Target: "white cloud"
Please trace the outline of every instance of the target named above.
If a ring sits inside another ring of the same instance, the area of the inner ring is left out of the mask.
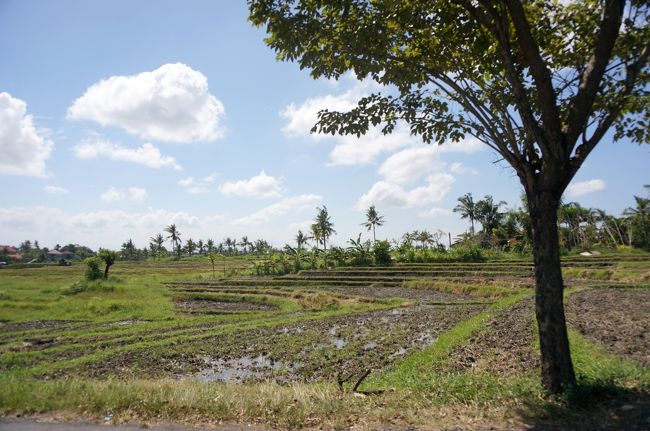
[[[231,182],[225,182],[219,186],[219,191],[225,195],[236,196],[262,198],[278,197],[282,195],[281,180],[275,178],[266,174],[264,170],[262,170],[259,175],[253,177],[247,180],[242,180]]]
[[[387,182],[398,184],[405,184],[416,180],[430,172],[443,168],[444,164],[438,161],[439,157],[439,151],[436,146],[426,145],[420,145],[405,149],[392,155],[383,162],[379,169],[379,172]]]
[[[209,92],[207,78],[200,72],[180,63],[164,65],[153,71],[127,76],[112,76],[93,85],[68,108],[67,117],[76,120],[92,120],[104,126],[111,125],[119,127],[141,138],[168,142],[185,143],[200,141],[212,141],[223,136],[225,131],[221,123],[225,112],[223,104]]]
[[[207,193],[210,189],[216,179],[217,175],[218,174],[214,173],[201,179],[196,180],[192,177],[185,178],[178,181],[178,184],[186,188],[187,192],[191,194],[196,194]]]
[[[44,186],[44,191],[49,194],[53,194],[57,195],[64,194],[68,194],[69,190],[66,189],[61,187],[49,185],[45,185],[47,186]]]
[[[337,95],[332,94],[318,97],[310,98],[299,104],[293,103],[288,105],[280,112],[280,116],[287,121],[281,131],[288,137],[307,137],[314,141],[326,140],[334,143],[334,147],[330,153],[330,160],[327,165],[347,165],[368,164],[374,162],[382,153],[391,152],[407,146],[424,146],[420,137],[411,135],[408,125],[403,122],[398,122],[393,132],[388,135],[382,135],[380,127],[371,127],[366,134],[359,137],[354,135],[336,136],[321,134],[311,134],[310,131],[318,120],[318,112],[324,109],[332,111],[348,111],[356,106],[359,99],[382,87],[378,84],[368,79],[359,81],[350,76],[346,76],[346,80],[352,82],[351,88],[345,92]],[[485,146],[479,141],[471,137],[459,142],[447,142],[440,147],[432,143],[432,147],[438,147],[440,152],[459,152],[468,154],[481,150]]]
[[[369,191],[360,198],[356,205],[357,209],[362,210],[367,208],[371,205],[375,205],[381,208],[398,207],[411,207],[420,206],[434,202],[440,202],[450,190],[455,180],[453,176],[445,173],[436,173],[429,176],[426,181],[425,185],[408,190],[399,185],[383,181],[379,181],[373,185]]]
[[[472,168],[468,168],[464,166],[463,165],[463,164],[459,162],[456,162],[451,164],[450,169],[451,172],[459,174],[470,174],[474,175],[478,174],[478,171]]]
[[[276,203],[261,209],[248,216],[237,219],[233,221],[233,225],[239,226],[250,225],[256,225],[271,221],[272,219],[290,212],[296,212],[311,209],[322,200],[321,196],[312,194],[306,194],[293,197],[287,197]]]
[[[371,128],[366,134],[359,137],[352,135],[338,136],[334,138],[337,143],[330,153],[330,162],[327,164],[331,166],[340,165],[348,165],[369,164],[375,161],[378,156],[386,152],[391,152],[401,148],[421,142],[418,138],[411,136],[409,131],[403,124],[399,124],[391,134],[385,135],[381,132],[379,128]]]
[[[311,134],[310,131],[318,120],[318,112],[325,109],[332,111],[347,111],[356,106],[359,99],[370,94],[372,88],[378,88],[376,84],[369,80],[363,81],[356,81],[352,88],[342,94],[336,95],[328,95],[310,98],[299,104],[291,103],[284,108],[280,113],[281,117],[287,120],[286,124],[282,129],[283,133],[288,137],[293,137],[310,136],[312,139],[317,140],[327,137],[327,135],[317,134]]]
[[[191,238],[208,238],[214,231],[214,226],[225,220],[222,215],[195,216],[185,212],[172,212],[165,210],[151,210],[144,212],[127,212],[120,210],[110,210],[74,213],[53,207],[38,206],[34,207],[22,207],[0,208],[0,225],[7,229],[6,241],[16,243],[21,242],[21,238],[34,237],[38,238],[41,244],[52,247],[57,243],[79,243],[95,248],[100,247],[118,247],[125,239],[132,238],[138,247],[146,247],[151,236],[163,231],[164,227],[173,223],[177,225],[184,239]]]
[[[420,212],[418,214],[419,217],[426,218],[434,218],[444,216],[448,216],[453,214],[453,211],[449,209],[436,207],[434,207],[429,210]]]
[[[566,192],[568,196],[573,197],[577,197],[596,192],[604,190],[606,186],[605,182],[601,179],[594,179],[585,181],[573,183],[568,186]]]
[[[124,190],[113,187],[109,187],[100,197],[102,201],[109,203],[117,202],[128,198],[131,202],[141,202],[145,200],[148,196],[146,189],[137,187],[130,187]]]
[[[141,202],[145,200],[148,196],[146,189],[142,188],[135,187],[132,187],[128,188],[129,199],[134,202]]]
[[[27,115],[27,106],[25,102],[3,91],[0,95],[0,174],[9,175],[46,177],[46,161],[49,157],[54,145],[52,141],[46,138],[34,127],[32,115]]]
[[[113,187],[109,187],[104,193],[102,193],[100,197],[102,201],[109,203],[116,202],[122,200],[125,196],[123,192]]]
[[[438,146],[442,152],[453,153],[458,153],[471,154],[483,150],[488,147],[484,143],[473,137],[468,137],[460,141],[456,142],[449,140],[441,145]]]
[[[150,143],[146,143],[137,148],[129,148],[112,143],[99,137],[95,137],[91,140],[88,140],[74,147],[73,151],[78,158],[83,159],[92,159],[100,157],[105,157],[112,160],[129,162],[138,164],[152,168],[171,167],[176,170],[182,170],[182,168],[176,161],[174,157],[162,155],[159,149]]]

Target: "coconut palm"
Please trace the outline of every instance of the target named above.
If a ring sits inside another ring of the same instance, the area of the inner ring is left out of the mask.
[[[297,248],[302,250],[307,243],[312,237],[309,236],[304,234],[301,230],[299,230],[295,238],[295,240],[297,244]]]
[[[212,253],[215,249],[214,240],[210,239],[208,239],[206,243],[206,250],[208,254]]]
[[[165,239],[162,234],[161,235],[160,233],[155,236],[150,238],[150,246],[152,253],[158,257],[162,254],[163,246]]]
[[[176,248],[176,252],[180,258],[181,252],[181,234],[178,230],[175,224],[171,224],[164,229],[165,232],[168,233],[167,239],[171,239],[172,245],[172,249]]]
[[[189,238],[186,242],[186,246],[185,247],[187,251],[189,256],[192,256],[197,247],[196,243],[191,239],[193,238]]]
[[[477,207],[474,201],[471,193],[468,193],[456,200],[460,203],[453,209],[453,213],[454,212],[460,213],[462,219],[466,218],[470,220],[471,225],[471,229],[470,231],[472,235],[475,233],[474,222],[477,218]]]
[[[243,249],[244,254],[247,254],[248,250],[248,246],[252,244],[249,241],[247,236],[243,236],[240,243],[239,244]]]
[[[203,240],[199,239],[197,243],[197,251],[200,255],[204,254],[205,249],[205,245],[203,241]]]
[[[375,205],[371,205],[366,212],[366,222],[362,223],[363,226],[367,228],[369,232],[372,228],[373,236],[373,242],[376,242],[375,227],[383,225],[385,221],[383,216],[379,216],[376,210]]]
[[[314,224],[312,226],[312,231],[314,234],[314,238],[318,237],[322,243],[325,251],[327,250],[327,240],[331,235],[337,233],[333,228],[333,224],[330,219],[326,205],[321,208],[317,207],[317,213]]]
[[[504,217],[504,213],[500,211],[500,207],[507,204],[503,201],[495,203],[491,195],[487,195],[481,200],[477,202],[474,207],[474,218],[481,223],[483,232],[488,235],[491,235],[493,229],[499,227]]]

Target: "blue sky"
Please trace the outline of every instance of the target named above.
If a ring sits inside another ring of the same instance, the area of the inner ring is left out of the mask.
[[[341,245],[362,231],[363,209],[373,202],[387,221],[377,237],[394,239],[410,229],[447,230],[454,236],[468,228],[452,211],[458,197],[470,191],[477,199],[488,193],[512,206],[519,203],[520,187],[516,176],[490,151],[471,139],[456,145],[426,146],[403,130],[385,138],[373,133],[361,139],[309,135],[315,112],[326,107],[343,109],[377,86],[348,76],[338,81],[314,80],[295,64],[276,62],[274,53],[263,44],[264,32],[248,24],[245,1],[62,1],[0,0],[0,173],[3,184],[0,201],[0,244],[16,244],[28,238],[49,247],[70,242],[116,248],[129,237],[141,248],[169,223],[176,223],[184,239],[264,238],[279,246],[291,241],[298,229],[307,230],[317,206],[326,205],[338,232],[332,242]],[[614,144],[605,140],[593,151],[565,198],[618,215],[649,182],[648,167],[650,149],[623,142]]]

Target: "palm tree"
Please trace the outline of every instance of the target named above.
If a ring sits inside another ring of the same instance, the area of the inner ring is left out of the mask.
[[[212,239],[208,239],[206,245],[207,253],[209,254],[213,252],[215,248],[214,242]]]
[[[180,238],[181,234],[177,229],[175,224],[170,224],[172,225],[165,227],[164,231],[169,234],[166,239],[171,239],[172,245],[172,250],[175,247],[178,255],[180,258],[181,250],[180,246],[181,242]]]
[[[158,233],[155,237],[151,237],[150,239],[152,247],[151,246],[152,252],[156,254],[155,255],[159,257],[162,253],[163,245],[165,241],[165,239],[162,234]]]
[[[312,237],[309,236],[304,234],[301,230],[299,230],[295,238],[295,240],[297,244],[297,248],[299,249],[303,249],[303,247]]]
[[[186,249],[188,253],[189,256],[191,257],[196,249],[196,243],[191,239],[193,238],[189,238],[186,242]]]
[[[314,238],[318,237],[322,243],[325,251],[327,250],[327,240],[331,235],[337,233],[333,228],[333,224],[330,219],[326,206],[321,207],[323,208],[317,208],[317,213],[315,221],[312,226],[312,230],[314,233]]]
[[[420,241],[423,249],[426,248],[427,244],[428,244],[432,242],[434,238],[431,233],[426,230],[422,230],[424,231],[418,232],[418,234],[415,238],[415,240]]]
[[[474,222],[477,218],[477,208],[471,193],[468,193],[456,200],[460,203],[453,209],[453,212],[457,212],[461,214],[461,218],[468,218],[471,223],[471,234],[473,235],[475,231]]]
[[[237,242],[229,237],[227,237],[224,241],[226,247],[228,252],[228,254],[232,254],[233,247],[235,244]]]
[[[248,247],[250,244],[250,243],[247,236],[243,236],[239,245],[243,247],[243,251],[245,255],[246,253],[247,255]]]
[[[362,223],[363,226],[367,228],[369,232],[372,228],[373,236],[373,242],[376,242],[375,230],[375,226],[382,226],[385,220],[383,216],[379,216],[376,210],[375,205],[371,205],[366,212],[366,222]]]
[[[200,255],[204,254],[205,249],[205,245],[203,241],[203,240],[200,239],[197,243],[197,250]]]
[[[500,212],[500,207],[507,204],[503,201],[498,202],[500,203],[495,203],[492,196],[488,195],[474,205],[474,218],[482,224],[483,232],[488,235],[491,235],[493,229],[499,227],[504,217],[504,213]]]

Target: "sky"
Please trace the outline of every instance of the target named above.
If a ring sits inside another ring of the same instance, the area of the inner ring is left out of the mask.
[[[314,135],[309,132],[320,108],[347,110],[360,97],[378,89],[377,84],[347,75],[338,80],[315,80],[293,63],[281,63],[264,43],[265,32],[248,23],[245,1],[0,0],[0,244],[16,245],[25,240],[38,240],[41,246],[74,243],[95,247],[117,248],[130,237],[139,248],[174,222],[184,239],[263,238],[277,246],[292,242],[299,228],[307,232],[319,206],[326,205],[337,232],[332,244],[344,246],[349,238],[372,235],[362,227],[365,209],[373,203],[387,222],[377,230],[378,238],[397,238],[411,229],[450,232],[454,237],[468,229],[468,222],[452,212],[458,197],[470,192],[477,199],[489,194],[513,207],[520,203],[521,187],[512,170],[484,145],[470,138],[462,142],[427,145],[400,126],[389,137],[372,130],[362,138]],[[650,147],[605,139],[592,153],[568,189],[564,199],[619,215],[650,182]]]

